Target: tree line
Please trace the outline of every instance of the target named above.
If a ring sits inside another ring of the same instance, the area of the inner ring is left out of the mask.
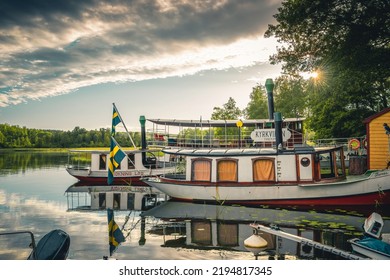
[[[83,128],[77,127],[70,131],[35,129],[6,124],[0,124],[0,148],[68,148],[91,147],[110,147],[110,141],[111,129],[107,128],[101,128],[97,130],[87,130]],[[126,148],[131,145],[127,134],[123,132],[117,132],[115,138],[118,143]],[[140,132],[130,132],[131,135],[136,145],[140,145]]]

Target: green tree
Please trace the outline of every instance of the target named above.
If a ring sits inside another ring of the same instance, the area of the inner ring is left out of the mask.
[[[266,94],[265,87],[258,84],[255,88],[254,86],[250,95],[250,100],[247,106],[244,111],[245,118],[248,119],[264,119],[268,118],[268,100]]]
[[[275,111],[281,112],[283,117],[297,118],[302,117],[306,117],[307,113],[307,81],[301,78],[293,78],[290,76],[284,75],[276,79],[275,84],[275,91],[274,95],[275,103]]]
[[[309,72],[318,71],[320,75],[316,82],[315,91],[310,92],[309,102],[310,108],[309,125],[316,129],[317,134],[326,137],[343,137],[364,134],[363,119],[388,106],[390,95],[390,6],[389,1],[377,0],[332,0],[326,1],[314,0],[288,0],[283,2],[275,17],[277,24],[271,25],[265,33],[266,37],[275,36],[282,44],[276,54],[271,57],[271,63],[281,63],[284,72],[295,77],[301,72]]]
[[[0,129],[0,147],[3,147],[4,149],[6,142],[5,143],[6,139],[4,135],[1,131]]]
[[[242,111],[237,107],[236,102],[232,97],[229,97],[229,100],[221,107],[215,107],[213,108],[213,112],[211,118],[213,120],[235,120],[240,118],[242,114]]]
[[[243,115],[243,111],[237,107],[236,102],[232,97],[229,97],[228,101],[221,107],[215,107],[213,108],[213,112],[211,118],[213,120],[238,120]],[[214,128],[214,132],[213,133],[214,137],[224,139],[225,136],[230,136],[226,138],[233,139],[238,139],[239,129],[237,128],[229,128],[225,130],[224,128]]]

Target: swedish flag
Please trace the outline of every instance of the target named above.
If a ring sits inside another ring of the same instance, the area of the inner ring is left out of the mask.
[[[111,133],[114,137],[115,133],[115,129],[116,125],[117,125],[122,122],[122,121],[118,112],[115,105],[113,103],[113,107],[112,124],[112,128]]]
[[[109,239],[109,244],[110,256],[111,256],[119,245],[121,243],[125,241],[125,239],[122,232],[119,227],[114,220],[114,213],[113,209],[107,208],[108,225]]]
[[[119,146],[116,142],[112,136],[111,138],[110,155],[109,159],[108,168],[108,173],[107,182],[110,186],[114,180],[114,173],[115,171],[119,166],[121,162],[126,156],[126,154],[121,150]]]

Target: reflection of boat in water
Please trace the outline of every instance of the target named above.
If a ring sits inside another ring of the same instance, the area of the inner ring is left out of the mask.
[[[215,248],[242,251],[247,251],[244,242],[253,232],[249,225],[254,222],[258,222],[268,225],[275,224],[285,232],[339,248],[341,250],[352,251],[348,240],[353,236],[362,236],[361,226],[364,221],[364,215],[357,212],[346,212],[338,209],[332,212],[298,211],[281,209],[255,208],[240,206],[201,204],[172,201],[167,201],[157,207],[142,213],[142,217],[154,217],[162,220],[166,239],[172,236],[171,244],[176,244],[180,241],[177,237],[181,237],[181,246],[187,247],[208,248]],[[266,254],[291,255],[300,258],[313,258],[332,259],[337,257],[330,252],[326,252],[309,247],[284,238],[279,238],[272,234],[263,232],[262,236],[267,242]],[[385,229],[390,233],[390,228]]]
[[[129,210],[144,211],[158,205],[165,200],[166,195],[150,187],[144,186],[126,186],[122,185],[98,186],[82,186],[78,184],[69,187],[66,191],[68,210],[104,210],[108,208],[111,208],[115,210]]]
[[[352,252],[348,252],[331,246],[292,234],[287,233],[279,228],[278,226],[274,226],[268,227],[258,223],[254,223],[250,225],[254,230],[253,236],[259,237],[259,233],[262,232],[268,233],[297,242],[297,243],[306,245],[315,248],[330,252],[336,255],[351,259],[367,259],[386,260],[390,259],[390,245],[389,241],[390,233],[386,233],[386,241],[383,241],[381,235],[384,225],[382,217],[377,213],[373,212],[363,223],[364,235],[360,238],[354,238],[347,240],[352,245]]]

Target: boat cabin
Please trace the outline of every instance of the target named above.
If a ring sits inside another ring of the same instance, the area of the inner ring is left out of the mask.
[[[127,156],[121,162],[116,170],[116,174],[123,173],[122,176],[129,175],[138,175],[135,173],[144,173],[145,169],[155,169],[164,167],[164,159],[157,156],[160,149],[150,150],[146,151],[138,150],[124,150]],[[68,165],[77,170],[88,169],[90,173],[97,172],[108,172],[108,162],[110,155],[110,151],[98,150],[70,150],[69,156]]]
[[[176,179],[180,178],[187,181],[195,182],[226,183],[245,182],[249,183],[254,182],[262,184],[278,183],[287,184],[291,183],[328,181],[345,179],[346,176],[343,151],[342,147],[336,148],[317,150],[311,147],[303,147],[290,150],[281,151],[266,148],[260,149],[191,149],[166,149],[164,152],[171,155],[172,160],[176,160],[178,165],[176,174],[168,175],[164,177],[172,176]]]

